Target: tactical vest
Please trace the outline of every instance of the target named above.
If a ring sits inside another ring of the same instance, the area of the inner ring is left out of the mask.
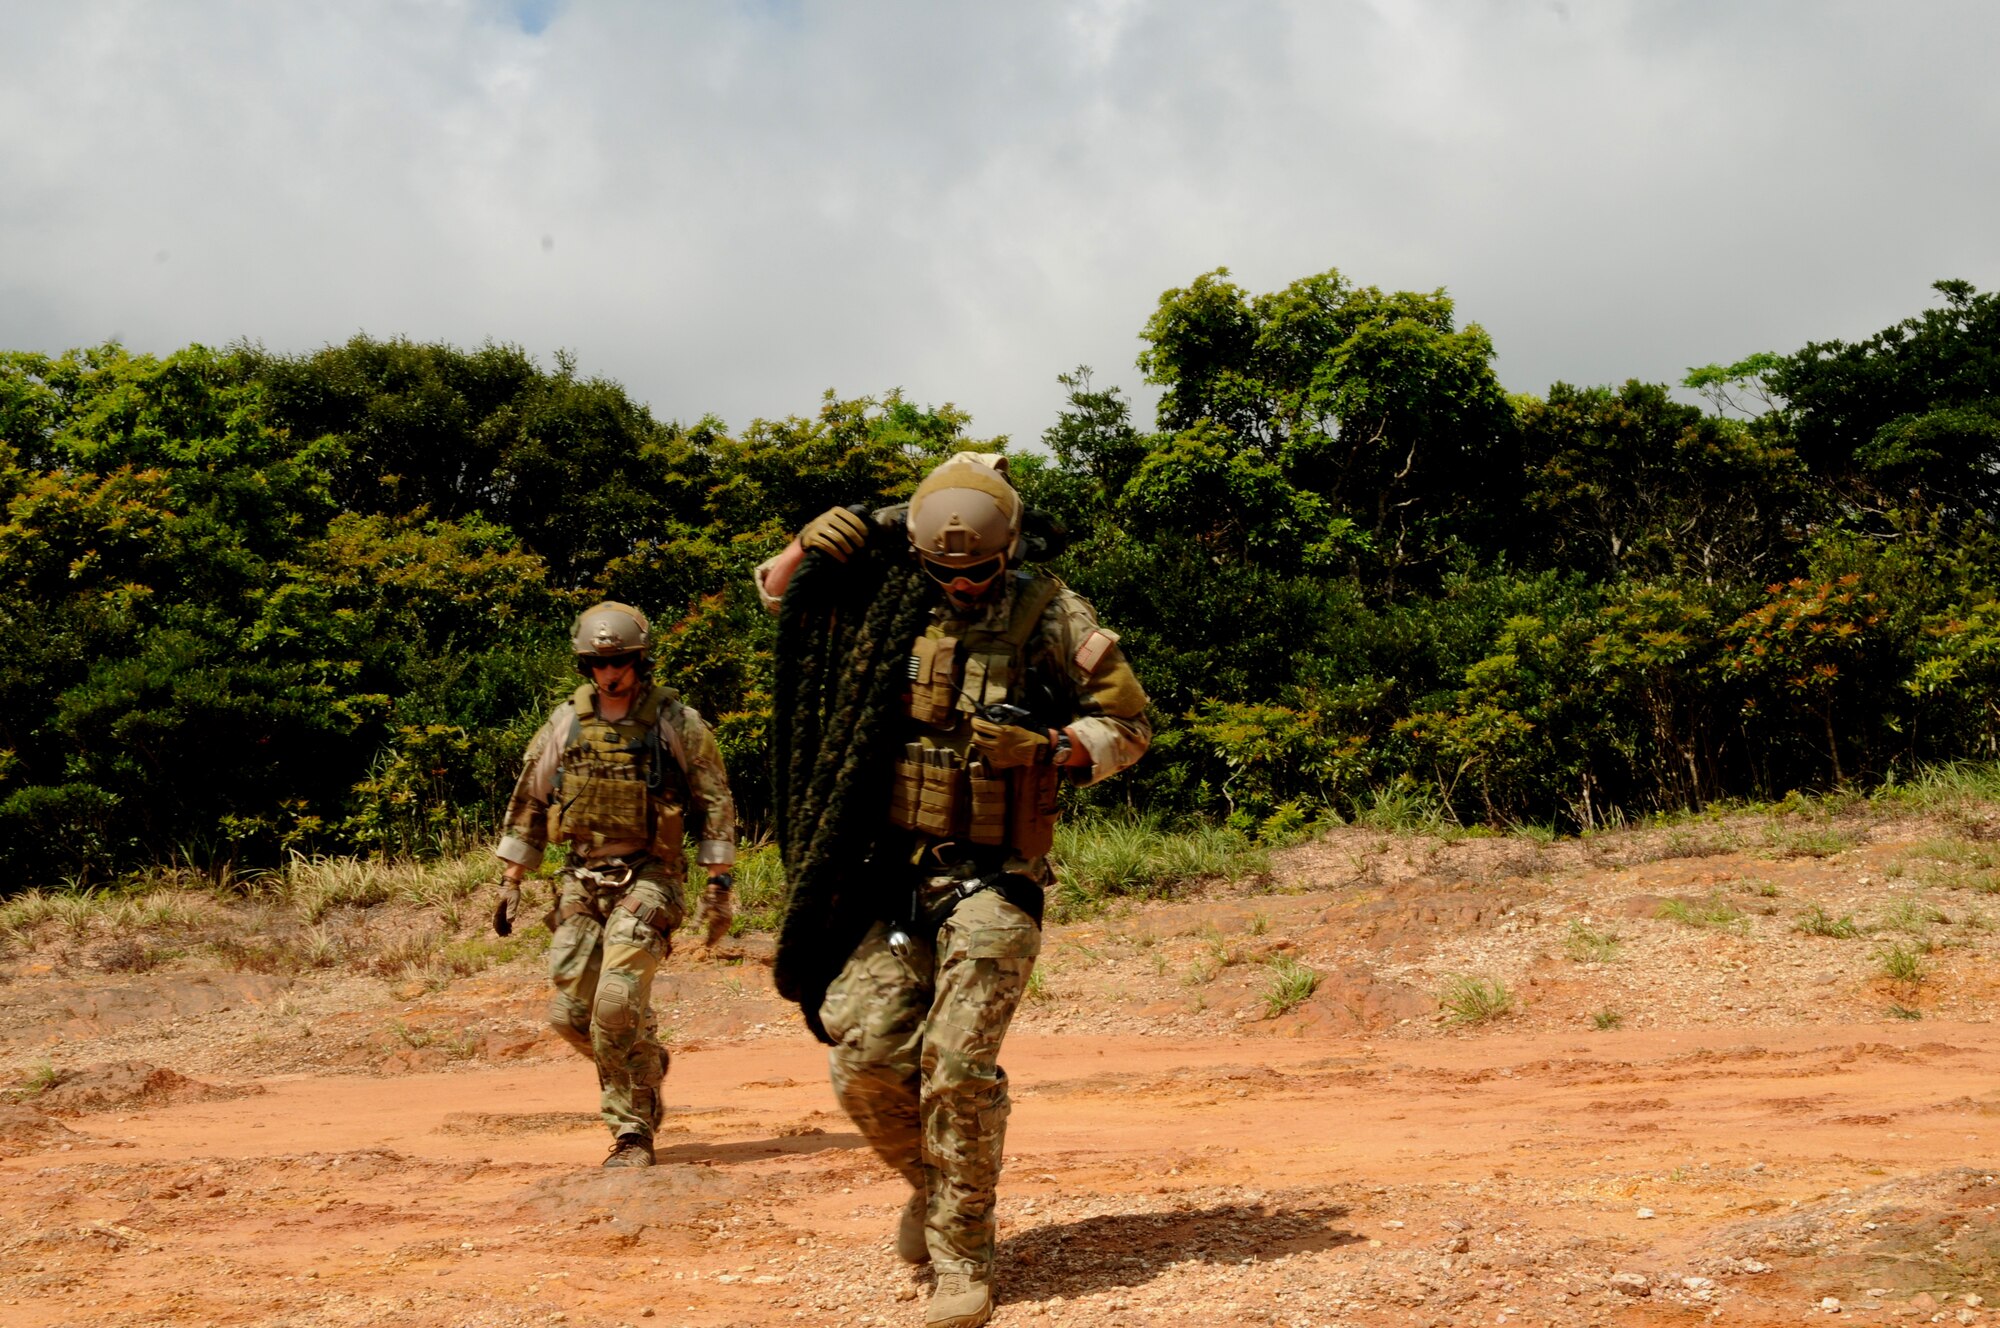
[[[549,807],[548,841],[570,840],[585,854],[611,843],[638,842],[648,845],[648,852],[672,865],[682,862],[687,791],[676,753],[663,752],[658,723],[663,710],[680,702],[674,690],[654,685],[621,721],[608,721],[597,715],[595,686],[586,682],[572,696],[575,712],[555,773]]]
[[[890,817],[895,826],[941,840],[963,840],[976,845],[1004,847],[1031,861],[1048,853],[1053,841],[1059,773],[1053,766],[1028,766],[1003,771],[989,767],[972,744],[971,720],[982,708],[1020,699],[1026,695],[1026,647],[1062,584],[1053,577],[1017,571],[1014,606],[1003,627],[980,623],[956,638],[935,623],[912,645],[908,715],[923,728],[918,739],[906,744],[892,781]]]

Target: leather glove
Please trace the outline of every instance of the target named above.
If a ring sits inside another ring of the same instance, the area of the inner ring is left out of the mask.
[[[697,925],[704,935],[704,944],[712,948],[726,936],[735,915],[733,900],[733,877],[729,872],[711,878],[702,896]]]
[[[1046,733],[975,717],[972,721],[972,741],[993,767],[1002,769],[1046,763],[1052,755],[1052,745]]]
[[[493,918],[493,929],[498,936],[505,937],[511,934],[514,916],[519,912],[521,890],[519,883],[503,881],[498,902]]]
[[[833,507],[806,523],[799,535],[800,544],[807,550],[820,550],[842,563],[865,546],[869,529],[864,519],[845,507]]]

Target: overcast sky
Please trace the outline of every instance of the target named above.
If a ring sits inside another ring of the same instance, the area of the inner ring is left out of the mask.
[[[1255,292],[1333,267],[1364,285],[1446,291],[1494,337],[1509,388],[1679,377],[1692,365],[1871,332],[1932,302],[1935,278],[2000,287],[2000,6],[1991,3],[1306,1],[1294,3],[588,3],[584,0],[280,3],[0,0],[0,348],[54,351],[114,338],[143,352],[246,338],[288,352],[368,334],[576,351],[583,372],[617,378],[665,419],[811,413],[824,389],[954,402],[974,413],[974,433],[1034,440],[1061,404],[1055,374],[1083,362],[1151,408],[1133,359],[1158,294],[1222,264]]]

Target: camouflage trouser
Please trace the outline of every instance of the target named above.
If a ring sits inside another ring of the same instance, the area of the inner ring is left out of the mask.
[[[938,1272],[960,1271],[984,1281],[991,1274],[996,1230],[995,1195],[1009,1105],[1005,1073],[998,1064],[999,1047],[1026,985],[1040,947],[1040,929],[1028,915],[991,889],[963,901],[934,937],[919,937],[907,960],[898,960],[887,947],[888,925],[877,924],[857,947],[828,991],[820,1013],[834,1044],[829,1056],[835,1096],[879,1155],[927,1198],[927,1244]]]
[[[566,872],[560,876],[548,968],[554,988],[548,1021],[574,1048],[594,1061],[599,1075],[601,1115],[614,1135],[654,1133],[660,1117],[659,1091],[669,1057],[660,1043],[650,999],[654,974],[671,949],[670,935],[684,919],[683,887],[655,860],[646,860],[628,886],[603,886]]]

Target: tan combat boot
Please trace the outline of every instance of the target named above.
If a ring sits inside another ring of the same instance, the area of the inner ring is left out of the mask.
[[[922,1265],[930,1262],[926,1233],[927,1202],[925,1194],[920,1191],[912,1194],[899,1219],[896,1238],[896,1252],[901,1260],[911,1265]]]
[[[606,1168],[650,1167],[656,1163],[650,1137],[634,1134],[619,1135],[612,1145],[609,1154],[601,1165]]]
[[[989,1285],[962,1272],[948,1272],[938,1275],[936,1288],[930,1300],[925,1321],[926,1328],[979,1328],[990,1320],[993,1310],[993,1302]]]

